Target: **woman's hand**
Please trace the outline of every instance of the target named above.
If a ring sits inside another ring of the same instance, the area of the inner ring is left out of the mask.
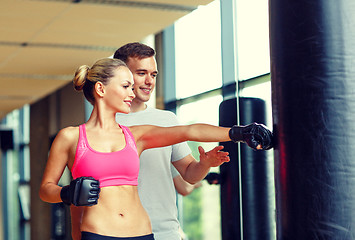
[[[244,142],[250,147],[256,150],[268,150],[272,148],[273,146],[273,135],[271,131],[265,126],[263,124],[253,123],[245,126],[236,126],[236,125],[231,128],[229,132],[229,135],[232,141],[237,142]]]
[[[97,205],[100,191],[99,185],[99,181],[91,177],[80,177],[71,181],[70,185],[65,186],[61,189],[60,196],[63,202],[68,205],[72,204],[76,206],[88,206]]]

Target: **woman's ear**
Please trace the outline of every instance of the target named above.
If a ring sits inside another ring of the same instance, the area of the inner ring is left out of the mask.
[[[103,83],[99,81],[98,80],[95,84],[95,92],[99,95],[97,96],[103,97],[105,93],[105,87]]]

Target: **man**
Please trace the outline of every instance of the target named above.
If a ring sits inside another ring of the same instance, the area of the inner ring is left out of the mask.
[[[205,164],[209,159],[218,158],[219,152],[222,148],[219,146],[209,152],[205,153],[202,147],[199,148],[201,162],[196,161],[193,157],[189,148],[186,143],[182,143],[164,148],[152,149],[143,152],[140,158],[140,170],[138,188],[139,194],[143,205],[151,219],[153,231],[156,240],[180,240],[179,223],[177,219],[176,196],[171,168],[171,163],[176,168],[184,179],[192,184],[197,183],[203,179],[209,171],[212,166]],[[154,49],[140,43],[130,43],[121,47],[115,52],[114,57],[123,60],[131,71],[135,82],[134,88],[134,92],[136,96],[132,103],[130,114],[118,114],[117,120],[120,124],[129,126],[147,124],[163,126],[170,126],[179,125],[176,116],[171,112],[147,107],[146,103],[150,98],[156,83],[156,77],[158,73]],[[175,176],[175,183],[179,186],[188,185],[181,177]],[[193,191],[190,188],[188,192]],[[183,190],[176,189],[181,192]]]
[[[177,214],[175,185],[177,190],[180,194],[187,195],[196,187],[200,186],[200,182],[206,175],[211,167],[215,167],[212,163],[220,157],[225,156],[225,154],[219,151],[224,147],[219,146],[206,153],[202,147],[199,148],[200,156],[200,162],[196,161],[191,154],[191,151],[185,142],[171,146],[162,148],[145,150],[140,157],[140,170],[138,182],[138,190],[141,201],[151,220],[154,236],[156,240],[180,240],[181,236]],[[131,71],[134,79],[134,89],[135,97],[132,103],[130,114],[118,114],[116,119],[120,124],[128,126],[148,124],[162,126],[173,126],[179,124],[175,115],[169,111],[165,111],[147,107],[146,103],[150,98],[156,83],[156,77],[158,73],[155,57],[155,50],[146,45],[138,43],[130,43],[123,46],[116,51],[114,57],[123,60]],[[81,211],[80,207],[71,206],[72,224],[72,238],[75,240],[80,240],[80,225]],[[172,163],[181,175],[172,173]]]

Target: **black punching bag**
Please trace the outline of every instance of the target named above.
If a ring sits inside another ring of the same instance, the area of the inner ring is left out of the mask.
[[[325,240],[346,240],[355,239],[355,0],[269,0],[270,18],[271,70],[274,130],[278,141],[275,151],[275,168],[277,223],[277,239],[288,240],[320,239]]]
[[[275,220],[274,213],[273,166],[273,159],[267,157],[269,151],[254,151],[245,144],[241,144],[240,151],[241,163],[239,176],[238,151],[237,144],[230,142],[221,143],[230,154],[231,162],[221,165],[220,170],[221,178],[221,204],[222,240],[235,240],[242,239],[241,235],[248,240],[269,240],[274,239]],[[245,125],[253,122],[266,123],[265,101],[255,98],[239,98],[240,125]],[[220,126],[231,127],[237,123],[236,116],[236,99],[230,99],[222,102],[220,106]]]

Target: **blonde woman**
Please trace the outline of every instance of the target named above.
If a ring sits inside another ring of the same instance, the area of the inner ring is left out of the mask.
[[[88,121],[80,126],[65,128],[59,131],[52,145],[40,189],[40,197],[43,201],[51,203],[63,202],[69,205],[84,206],[80,228],[82,240],[117,240],[121,239],[138,240],[150,240],[154,239],[149,218],[140,201],[137,189],[137,181],[139,170],[139,156],[145,149],[167,146],[185,141],[211,142],[238,141],[246,142],[249,146],[255,149],[270,149],[272,142],[272,133],[264,126],[256,123],[246,126],[235,126],[231,128],[220,127],[204,124],[194,124],[185,126],[167,127],[160,127],[148,125],[127,127],[117,124],[115,118],[117,112],[129,113],[132,100],[135,96],[133,92],[133,81],[132,74],[127,67],[121,60],[108,58],[99,60],[90,68],[86,66],[79,67],[75,74],[73,81],[76,90],[83,90],[86,99],[93,105],[93,110]],[[197,167],[213,167],[229,161],[228,153],[219,151],[213,161],[200,161]],[[61,187],[57,184],[66,166],[68,167],[74,180],[67,186]]]

